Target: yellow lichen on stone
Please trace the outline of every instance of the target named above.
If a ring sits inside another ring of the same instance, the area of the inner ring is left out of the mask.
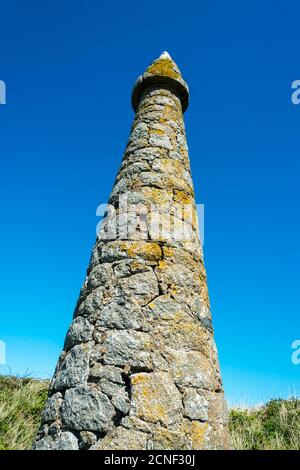
[[[163,249],[163,253],[164,257],[172,257],[174,253],[172,248],[170,247],[164,246]]]
[[[163,124],[167,124],[168,122],[165,118],[161,117],[159,120],[160,123]]]
[[[165,426],[171,424],[176,419],[176,415],[182,408],[182,401],[181,396],[174,383],[167,374],[154,372],[152,373],[139,373],[131,376],[132,394],[132,402],[131,415],[150,423],[160,423]]]
[[[149,341],[148,341],[144,343],[143,346],[145,350],[151,351],[152,349],[152,343]]]
[[[189,159],[188,152],[186,148],[182,146],[180,146],[180,154],[182,155],[183,159],[187,161],[188,163]]]
[[[173,321],[178,323],[185,320],[187,316],[186,313],[179,311],[175,313],[173,317]]]
[[[154,438],[153,436],[154,444],[154,449],[172,450],[173,449],[177,450],[186,449],[186,436],[182,430],[170,430],[159,426],[155,428]]]
[[[179,203],[184,205],[188,204],[191,205],[194,203],[194,199],[189,195],[184,192],[179,190],[175,190],[174,193],[175,197],[175,201]]]
[[[205,448],[206,446],[206,437],[209,426],[208,422],[202,423],[198,421],[193,421],[191,422],[186,422],[185,426],[185,430],[188,436],[190,437],[191,441],[192,449],[196,450],[200,450]]]
[[[132,243],[130,247],[127,248],[127,252],[129,257],[134,258],[132,257],[140,256],[145,259],[149,261],[157,261],[161,258],[162,254],[162,252],[160,246],[156,243],[152,243],[140,241],[139,241]]]
[[[168,415],[168,411],[164,405],[159,401],[159,387],[157,387],[152,383],[147,381],[140,378],[138,381],[133,382],[134,385],[138,384],[141,385],[140,392],[139,401],[141,405],[140,408],[140,418],[145,420],[149,422],[162,422],[166,419]]]
[[[165,105],[163,114],[163,118],[164,118],[169,121],[170,120],[172,120],[176,122],[182,120],[182,114],[181,109],[175,109],[173,106],[169,105]]]
[[[201,272],[203,272],[202,277],[203,275],[203,279],[205,279],[205,271],[202,260],[197,260],[196,255],[193,253],[189,253],[188,251],[184,250],[176,249],[178,248],[170,249],[169,255],[167,251],[164,250],[169,250],[169,248],[167,247],[163,247],[163,257],[173,257],[176,262],[184,265],[189,268],[196,273],[200,271]]]
[[[148,199],[153,203],[159,205],[163,205],[169,203],[171,203],[173,198],[173,191],[169,190],[162,189],[151,187],[145,186],[140,188],[140,192],[144,197]]]
[[[93,446],[92,450],[125,450],[145,449],[147,444],[147,434],[133,429],[127,429],[121,426],[114,429],[108,433]]]
[[[164,135],[166,133],[161,129],[150,129],[150,134]]]
[[[167,158],[162,158],[155,162],[156,167],[154,167],[156,172],[159,167],[159,171],[165,173],[165,174],[170,173],[171,173],[177,176],[182,176],[184,171],[184,169],[181,163],[173,159]]]
[[[130,263],[130,267],[132,271],[132,272],[141,271],[145,268],[145,264],[136,260],[135,260]]]
[[[177,290],[175,286],[173,285],[172,285],[169,291],[170,295],[172,296],[176,296],[177,292]]]
[[[145,73],[147,74],[156,75],[161,75],[176,79],[181,78],[180,73],[179,73],[175,70],[173,61],[172,60],[167,58],[162,58],[164,59],[159,59],[153,62],[147,69]]]
[[[134,374],[131,378],[131,384],[134,385],[140,384],[146,382],[147,382],[147,376],[144,374]]]
[[[169,266],[168,265],[165,261],[161,260],[160,260],[158,264],[157,268],[161,270],[165,269]]]
[[[193,188],[184,179],[180,178],[180,175],[174,174],[168,172],[164,172],[159,179],[157,177],[157,183],[161,186],[170,191],[173,191],[174,189],[183,191],[193,196],[194,194]],[[144,183],[140,179],[136,178],[132,184],[132,188],[137,189],[143,186]],[[153,187],[149,189],[154,189]]]
[[[127,251],[130,246],[131,242],[127,241],[119,241],[117,240],[116,242],[112,242],[116,244],[116,248],[117,248],[122,252],[127,252]]]

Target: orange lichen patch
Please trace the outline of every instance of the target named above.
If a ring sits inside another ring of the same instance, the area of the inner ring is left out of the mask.
[[[195,195],[193,193],[193,188],[184,180],[177,176],[170,174],[168,175],[164,175],[164,181],[167,186],[168,187],[179,190],[183,191],[190,194],[191,196]]]
[[[177,109],[170,105],[165,105],[163,115],[163,119],[164,117],[167,121],[172,120],[176,122],[178,121],[182,121],[182,112],[180,108]]]
[[[117,244],[117,248],[121,251],[126,253],[129,248],[131,244],[131,242],[127,241],[117,241],[113,243]]]
[[[175,190],[174,192],[174,196],[175,202],[177,202],[184,205],[189,204],[194,204],[194,199],[190,195],[185,193],[185,192],[179,190]]]
[[[175,65],[173,61],[172,60],[167,58],[162,58],[164,59],[158,59],[153,62],[147,69],[145,73],[147,73],[153,75],[161,75],[176,79],[181,77],[180,73],[175,69]]]
[[[164,135],[165,133],[165,131],[161,129],[152,129],[154,128],[150,129],[150,134]]]
[[[153,347],[152,343],[149,341],[143,343],[144,350],[150,351],[154,348]]]
[[[182,146],[180,146],[180,153],[184,161],[186,161],[187,164],[189,164],[189,159],[188,152],[186,148]]]
[[[191,439],[192,449],[197,450],[205,449],[207,430],[208,432],[209,424],[207,423],[202,423],[198,421],[193,421],[190,423],[186,423],[186,427],[185,428],[186,432],[190,438]]]
[[[173,284],[169,290],[169,294],[174,297],[175,295],[176,297],[177,291],[177,290],[175,286]]]
[[[130,265],[131,271],[134,272],[143,271],[141,270],[145,269],[145,264],[136,260],[135,260],[130,263]]]
[[[129,256],[129,257],[133,258],[134,257],[139,256],[149,261],[157,261],[161,259],[162,253],[160,246],[156,243],[146,242],[142,241],[138,241],[133,243],[128,247],[127,248],[127,252]]]
[[[111,251],[109,252],[113,251],[118,255],[122,253],[122,256],[120,257],[126,257],[126,253],[128,248],[131,244],[132,243],[131,241],[121,240],[114,240],[109,242],[104,245],[104,248],[102,251],[102,256],[105,248],[107,250]]]
[[[166,172],[162,172],[159,176],[156,172],[151,175],[151,184],[155,183],[155,185],[159,185],[159,189],[163,191],[167,190],[168,192],[172,191],[172,201],[173,199],[173,189],[180,190],[193,196],[193,189],[184,179],[179,176]],[[131,188],[139,189],[146,186],[147,188],[149,183],[147,182],[146,178],[148,175],[144,176],[140,176],[139,178],[132,179],[131,184]],[[150,189],[158,189],[156,188],[150,187]]]
[[[157,268],[161,270],[166,269],[168,267],[168,263],[166,261],[160,260],[162,261],[159,261]]]
[[[163,124],[167,124],[168,123],[167,119],[163,118],[162,116],[159,120],[160,123]]]
[[[146,198],[150,200],[153,203],[158,205],[162,205],[167,204],[172,202],[173,196],[173,191],[151,187],[149,187],[145,186],[140,189],[140,193]]]
[[[139,384],[139,391],[140,395],[139,400],[141,405],[139,409],[140,413],[139,417],[149,422],[153,422],[164,421],[167,419],[169,410],[159,402],[159,387],[156,387],[155,384],[151,383],[144,379],[140,379],[132,383],[135,385]]]
[[[147,381],[147,376],[144,374],[136,374],[131,377],[131,384],[133,385],[146,383]]]
[[[183,174],[184,168],[181,163],[173,159],[167,158],[162,158],[158,160],[160,161],[154,162],[154,167],[155,171],[157,171],[167,173],[171,173],[177,176],[181,176]]]
[[[169,425],[174,420],[174,413],[178,412],[182,407],[181,397],[173,382],[166,374],[154,373],[140,373],[132,375],[131,379],[132,391],[132,410],[135,416],[145,421],[152,423],[161,423],[164,425]]]
[[[167,429],[162,427],[156,427],[154,435],[154,441],[157,449],[176,449],[174,450],[186,449],[186,438],[185,434],[181,429],[181,432]]]
[[[173,249],[170,247],[164,246],[163,249],[163,256],[166,257],[172,257],[174,253]]]
[[[196,273],[199,272],[205,281],[205,269],[203,263],[199,258],[199,260],[195,259],[195,253],[190,253],[184,250],[176,248],[172,249],[167,247],[163,247],[163,257],[169,257],[178,263],[180,263],[187,267]],[[170,250],[169,251],[164,250]]]

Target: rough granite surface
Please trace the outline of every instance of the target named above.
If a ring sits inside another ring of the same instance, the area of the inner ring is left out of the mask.
[[[164,54],[145,71],[145,76],[157,77],[142,92],[123,159],[109,201],[119,211],[119,196],[126,195],[128,204],[144,204],[164,207],[162,217],[170,220],[174,227],[182,222],[182,213],[178,209],[189,203],[193,208],[191,220],[183,222],[188,237],[179,239],[161,231],[152,233],[141,222],[140,235],[136,239],[120,238],[97,239],[75,311],[74,318],[66,337],[64,348],[57,365],[42,418],[42,424],[32,449],[60,450],[101,449],[119,450],[146,449],[226,449],[230,446],[227,425],[227,415],[216,347],[214,341],[207,285],[201,244],[199,239],[193,187],[183,117],[182,104],[175,87],[160,84],[159,76],[165,75],[184,84],[177,66],[167,54]],[[144,219],[149,225],[155,217],[151,212]],[[108,217],[107,226],[111,223]]]

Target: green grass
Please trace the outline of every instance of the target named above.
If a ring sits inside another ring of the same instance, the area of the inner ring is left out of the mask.
[[[266,404],[258,408],[242,410],[243,409],[231,409],[230,414],[229,425],[233,447],[236,449],[247,450],[300,450],[300,399],[293,398],[288,400],[276,399],[270,401]]]
[[[230,411],[229,424],[233,448],[237,449],[274,450],[282,449],[286,450],[291,449],[300,450],[300,399],[285,400],[277,399],[257,408],[241,409],[235,408]],[[21,378],[0,376],[0,450],[17,450],[29,449],[39,426],[41,413],[46,399],[49,382],[27,378]]]
[[[47,392],[49,385],[48,381],[35,380],[28,378],[21,378],[0,376],[0,450],[21,450],[30,448],[35,434],[39,426],[40,417],[47,396]]]

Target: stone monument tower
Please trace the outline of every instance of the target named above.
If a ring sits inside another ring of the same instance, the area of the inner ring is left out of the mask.
[[[166,51],[153,62],[135,84],[132,94],[132,103],[135,116],[126,150],[107,207],[107,214],[102,223],[69,331],[50,388],[49,395],[42,417],[42,425],[33,445],[33,449],[91,449],[96,450],[171,449],[219,449],[228,448],[227,416],[216,348],[214,341],[202,248],[199,238],[195,202],[182,112],[188,107],[189,92],[178,68]]]

